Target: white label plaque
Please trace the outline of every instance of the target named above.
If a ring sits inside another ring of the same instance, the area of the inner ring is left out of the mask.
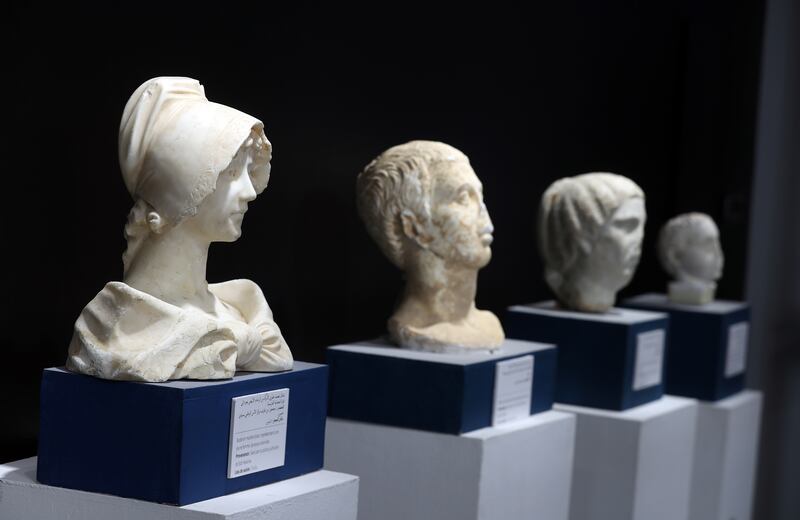
[[[284,465],[289,399],[289,388],[232,398],[230,438],[228,466],[228,478],[234,478]]]
[[[635,391],[661,384],[664,351],[665,333],[664,329],[658,329],[638,334],[635,359],[633,383],[632,388]]]
[[[530,416],[532,392],[534,358],[531,354],[516,358],[497,362],[495,370],[494,399],[493,408],[492,425],[496,426]]]
[[[746,368],[747,347],[749,326],[749,322],[740,322],[730,326],[728,332],[728,340],[726,353],[725,372],[725,377],[731,377],[743,373]]]

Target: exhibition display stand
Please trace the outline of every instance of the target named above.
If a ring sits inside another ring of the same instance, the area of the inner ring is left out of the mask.
[[[624,300],[623,306],[668,313],[670,317],[670,327],[666,379],[666,392],[699,399],[697,430],[693,462],[690,513],[691,520],[746,520],[751,518],[762,402],[761,392],[745,390],[746,366],[748,346],[750,307],[746,302],[717,300],[701,305],[673,303],[666,294],[651,293]]]
[[[36,478],[37,459],[33,457],[0,466],[0,519],[62,520],[66,519],[105,520],[116,518],[131,520],[248,520],[256,518],[268,518],[272,520],[356,520],[358,477],[322,470],[263,486],[181,507],[39,484]]]
[[[714,402],[700,402],[699,407],[692,476],[692,492],[690,506],[690,520],[749,520],[752,514],[762,400],[761,392],[746,390],[733,396]]]
[[[331,374],[329,418],[327,422],[325,468],[360,476],[359,515],[360,520],[426,519],[449,520],[512,518],[567,519],[575,427],[574,415],[552,410],[556,350],[552,345],[506,340],[502,348],[494,352],[432,353],[397,348],[380,341],[331,347],[327,351]]]
[[[558,363],[555,402],[612,410],[623,410],[658,399],[664,394],[664,353],[668,331],[668,316],[663,313],[614,308],[604,313],[592,313],[564,310],[551,301],[534,304],[511,306],[506,313],[504,327],[509,337],[556,344],[558,348]]]
[[[357,513],[358,477],[322,470],[327,400],[328,368],[323,365],[295,361],[293,370],[273,373],[241,372],[226,380],[181,380],[156,383],[105,380],[54,368],[43,371],[39,456],[0,466],[0,518],[87,519],[129,518],[133,520],[176,519],[249,519],[268,515],[270,519],[355,520]]]
[[[577,422],[570,514],[571,520],[684,520],[689,518],[690,485],[697,413],[697,401],[685,398],[666,396],[653,402],[623,411],[615,411],[561,404],[556,404],[555,409],[576,414]]]
[[[43,484],[170,504],[184,505],[302,475],[322,469],[327,388],[327,366],[297,362],[292,370],[278,373],[238,373],[231,379],[207,381],[178,380],[161,383],[110,381],[54,368],[43,371],[37,477]]]
[[[702,305],[672,303],[665,294],[649,293],[622,301],[624,306],[651,311],[667,313],[671,317],[666,360],[667,368],[665,386],[666,393],[710,401],[718,400],[735,394],[744,389],[750,309],[748,303],[718,300]]]
[[[669,331],[669,319],[666,313],[613,308],[604,313],[587,313],[561,309],[552,302],[534,304],[513,306],[508,309],[505,326],[509,336],[534,341],[545,341],[557,344],[559,352],[555,410],[573,413],[577,417],[570,513],[571,520],[684,520],[689,517],[690,484],[697,415],[696,400],[664,395],[664,361]]]

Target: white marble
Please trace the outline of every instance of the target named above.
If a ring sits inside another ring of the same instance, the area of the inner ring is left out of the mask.
[[[662,227],[659,237],[658,247],[660,260],[663,267],[674,279],[668,286],[669,299],[675,303],[701,305],[713,302],[716,289],[716,282],[722,275],[724,260],[717,226],[711,217],[705,214],[693,212],[679,215],[671,219]]]
[[[540,250],[545,266],[545,279],[563,308],[584,312],[605,312],[614,306],[617,292],[631,281],[640,258],[646,217],[644,193],[632,180],[612,173],[589,173],[561,179],[552,184],[545,192],[541,201],[538,225]]]
[[[495,314],[475,308],[475,296],[478,270],[490,262],[493,225],[483,200],[482,185],[465,155],[457,149],[443,143],[428,141],[413,141],[388,149],[367,165],[357,179],[357,201],[359,213],[369,233],[384,253],[405,275],[406,283],[400,304],[388,322],[388,331],[393,341],[404,348],[452,352],[456,349],[498,349],[504,340],[503,330]]]
[[[134,201],[125,230],[127,249],[123,256],[124,280],[109,282],[86,307],[77,319],[67,361],[67,369],[107,379],[157,381],[185,378],[212,379],[231,378],[236,370],[279,371],[292,368],[292,355],[257,284],[248,280],[234,280],[210,285],[206,280],[207,253],[212,242],[233,242],[241,236],[243,219],[249,203],[266,188],[270,173],[271,146],[258,119],[237,110],[209,101],[199,81],[180,77],[160,77],[145,82],[133,94],[124,108],[119,135],[119,157],[124,182]]]

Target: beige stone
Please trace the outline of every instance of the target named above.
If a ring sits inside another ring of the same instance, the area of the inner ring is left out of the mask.
[[[357,202],[360,215],[369,233],[384,253],[405,275],[406,282],[400,303],[388,322],[389,336],[399,345],[406,348],[445,352],[467,349],[496,349],[503,343],[504,335],[500,322],[492,312],[477,309],[474,303],[478,271],[490,261],[493,226],[483,199],[482,185],[465,154],[441,142],[413,141],[387,150],[366,166],[357,179]]]

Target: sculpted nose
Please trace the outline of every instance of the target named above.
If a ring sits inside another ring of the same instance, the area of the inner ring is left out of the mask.
[[[484,222],[482,230],[482,233],[487,233],[491,234],[494,232],[494,228],[493,223],[488,213],[488,211],[484,203],[481,201],[481,216]]]
[[[250,175],[242,175],[243,181],[243,186],[240,192],[240,199],[246,202],[252,201],[256,199],[257,194],[253,185]]]

